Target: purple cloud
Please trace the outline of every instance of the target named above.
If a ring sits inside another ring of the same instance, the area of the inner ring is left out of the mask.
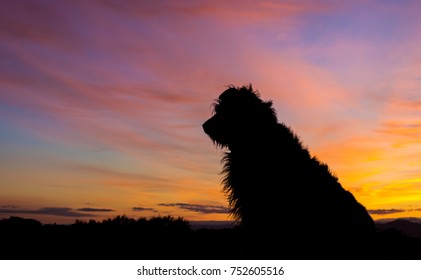
[[[132,210],[135,211],[140,211],[138,212],[145,211],[149,211],[156,212],[158,211],[153,208],[137,207],[133,207]]]
[[[401,209],[397,209],[391,208],[393,209],[375,209],[369,210],[367,211],[371,214],[384,215],[396,213],[405,212],[406,210]]]
[[[94,215],[79,213],[74,211],[73,209],[65,207],[43,207],[45,208],[40,208],[36,210],[25,209],[11,208],[4,208],[0,209],[0,213],[3,214],[24,214],[45,215],[61,216],[66,217],[89,217]]]
[[[77,211],[86,212],[112,212],[116,211],[112,209],[100,208],[92,208],[86,207],[88,208],[82,208],[76,209]]]
[[[191,211],[196,212],[207,214],[215,213],[219,213],[224,214],[229,213],[229,208],[225,207],[226,206],[210,205],[193,204],[183,203],[161,203],[160,206],[176,207],[182,209]]]

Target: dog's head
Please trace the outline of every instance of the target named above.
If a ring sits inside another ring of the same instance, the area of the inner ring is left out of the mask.
[[[230,148],[240,144],[248,139],[252,139],[259,136],[255,134],[259,134],[266,127],[275,125],[277,121],[275,110],[272,107],[272,101],[266,102],[260,99],[258,92],[253,90],[252,85],[240,87],[231,86],[221,94],[214,104],[214,115],[203,124],[203,129],[217,146]]]

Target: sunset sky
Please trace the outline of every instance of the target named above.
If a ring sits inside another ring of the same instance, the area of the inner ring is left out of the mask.
[[[227,220],[227,202],[220,185],[221,157],[223,152],[215,147],[200,126],[212,113],[211,103],[230,83],[237,86],[252,83],[264,100],[273,100],[279,121],[288,125],[297,133],[313,155],[328,164],[343,186],[369,209],[374,219],[421,216],[421,1],[265,1],[180,1],[44,0],[2,1],[0,12],[0,219],[15,216],[34,218],[46,223],[71,223],[75,220],[102,219],[124,214],[132,218],[162,215],[182,216],[189,220]]]

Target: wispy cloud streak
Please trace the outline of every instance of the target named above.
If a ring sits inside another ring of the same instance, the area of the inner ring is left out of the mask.
[[[405,212],[405,210],[401,209],[371,209],[373,210],[368,210],[368,211],[370,214],[383,215],[398,213]]]
[[[114,212],[116,211],[112,209],[102,208],[95,208],[85,207],[87,208],[82,208],[76,209],[77,211],[82,212]]]
[[[132,210],[136,212],[141,212],[145,211],[158,212],[158,211],[153,208],[141,207],[133,207]]]
[[[23,209],[11,208],[13,209],[2,208],[0,209],[0,213],[5,214],[10,214],[15,215],[21,214],[42,215],[64,216],[65,217],[92,217],[93,215],[76,212],[76,211],[70,208],[62,207],[46,207],[34,210],[27,209]]]
[[[162,206],[173,207],[177,207],[181,209],[195,212],[199,212],[204,214],[219,213],[225,214],[229,212],[229,208],[223,206],[213,205],[190,204],[188,204],[190,203],[161,203],[158,205]]]

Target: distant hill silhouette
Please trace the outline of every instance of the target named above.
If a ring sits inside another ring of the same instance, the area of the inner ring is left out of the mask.
[[[241,246],[241,229],[237,226],[231,227],[224,222],[214,224],[218,228],[212,228],[212,224],[206,223],[189,222],[182,218],[175,218],[170,216],[162,217],[132,219],[125,216],[118,216],[112,219],[107,219],[100,222],[92,220],[87,222],[78,221],[70,225],[42,224],[37,220],[14,217],[0,220],[0,232],[3,242],[7,242],[8,246],[2,246],[0,253],[0,259],[7,260],[18,260],[29,259],[40,260],[60,259],[64,260],[73,259],[123,260],[130,259],[174,259],[178,260],[189,259],[213,259],[217,260],[230,259],[242,259],[243,257],[238,253]],[[397,221],[397,223],[384,224],[385,229],[379,229],[371,249],[377,252],[375,259],[421,259],[421,238],[413,238],[405,235],[399,228],[402,224],[409,225],[404,221]],[[316,259],[328,259],[321,252]],[[197,224],[194,230],[190,224]],[[388,227],[397,225],[398,229]]]
[[[376,223],[377,228],[384,230],[392,229],[397,230],[401,232],[405,235],[411,237],[417,238],[421,238],[421,223],[419,223],[413,222],[407,219],[396,219],[396,220],[384,223]]]

